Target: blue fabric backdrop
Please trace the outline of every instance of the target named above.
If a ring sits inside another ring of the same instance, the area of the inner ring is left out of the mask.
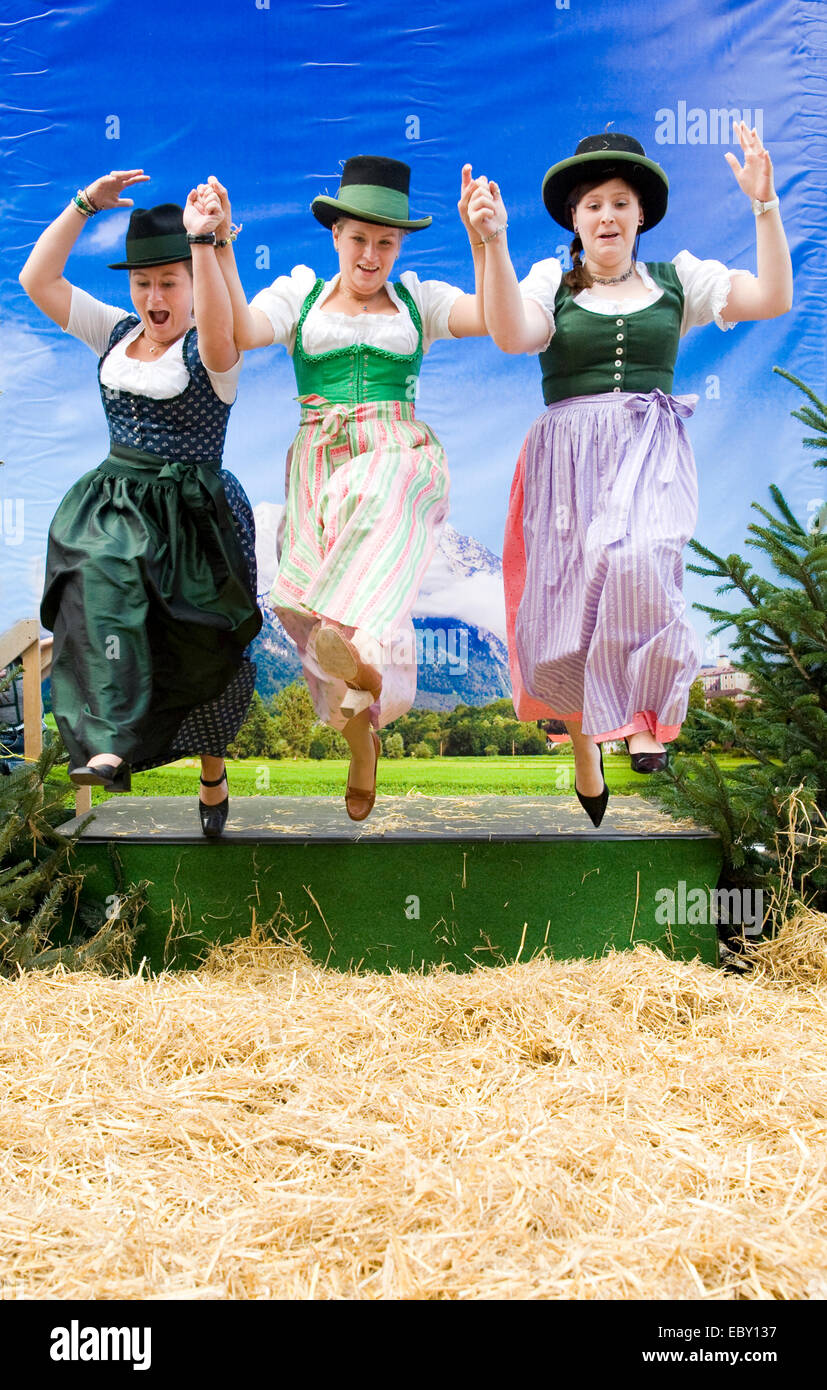
[[[815,507],[820,488],[789,414],[798,394],[770,372],[778,362],[824,391],[825,221],[827,26],[822,0],[661,0],[660,4],[573,0],[505,6],[498,0],[389,6],[374,0],[306,4],[295,0],[208,0],[175,4],[94,0],[48,8],[11,0],[2,18],[2,295],[0,529],[0,629],[37,608],[49,518],[70,482],[105,454],[106,436],[91,354],[41,317],[21,291],[16,275],[36,235],[80,186],[109,169],[142,166],[153,178],[138,202],[183,201],[192,183],[214,171],[228,184],[243,233],[237,245],[241,274],[250,294],[299,261],[329,276],[335,267],[330,239],[307,210],[317,191],[335,192],[341,161],[354,152],[385,153],[412,164],[412,206],[435,219],[431,230],[406,240],[400,266],[472,287],[470,255],[455,208],[462,162],[500,181],[509,211],[511,249],[520,273],[566,240],[541,206],[540,187],[545,168],[606,123],[637,136],[668,172],[672,187],[668,216],[642,243],[643,258],[669,259],[681,248],[754,270],[754,219],[723,158],[733,142],[732,119],[742,115],[760,128],[771,152],[794,259],[797,301],[790,315],[770,323],[695,330],[682,346],[674,389],[701,396],[691,428],[702,483],[698,537],[715,549],[740,549],[752,498],[764,500],[769,482],[778,481],[802,519]],[[418,411],[443,438],[452,468],[452,523],[499,553],[512,468],[525,431],[542,406],[537,362],[506,357],[487,341],[437,344],[424,365]],[[282,500],[283,458],[296,421],[295,383],[283,349],[249,354],[228,435],[227,465],[240,475],[253,502]],[[67,271],[71,280],[108,301],[128,304],[126,278],[105,268],[122,244],[127,215],[109,213],[86,228]],[[710,599],[710,587],[691,577],[686,587],[692,600]]]

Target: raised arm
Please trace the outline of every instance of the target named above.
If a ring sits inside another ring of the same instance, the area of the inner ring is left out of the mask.
[[[538,352],[547,342],[549,335],[548,321],[539,304],[522,296],[509,254],[506,234],[507,214],[497,183],[491,181],[474,188],[469,201],[469,218],[484,246],[484,301],[486,324],[493,340],[504,351],[511,354]]]
[[[210,371],[223,372],[230,370],[238,361],[239,353],[234,340],[232,307],[228,290],[216,258],[214,245],[193,243],[191,247],[193,276],[193,311],[198,333],[198,347],[201,360]],[[197,191],[193,189],[188,196],[182,217],[188,234],[198,236],[213,233],[223,220],[223,211],[218,195],[212,192],[201,200]]]
[[[273,326],[263,311],[249,307],[238,273],[231,236],[233,231],[230,200],[227,190],[215,176],[211,174],[206,183],[198,186],[199,197],[203,200],[210,189],[219,199],[223,215],[222,220],[216,230],[217,240],[223,244],[216,247],[217,262],[225,282],[231,303],[235,341],[240,351],[273,345]]]
[[[732,277],[730,292],[720,318],[727,322],[750,321],[777,317],[791,309],[793,296],[792,273],[790,253],[779,210],[777,206],[765,212],[756,211],[757,278],[740,275]],[[736,156],[729,152],[724,155],[741,189],[750,200],[764,203],[773,201],[775,197],[771,159],[755,129],[750,131],[742,121],[739,130],[740,145],[744,155],[744,166],[740,165]]]
[[[140,168],[126,171],[114,171],[95,180],[83,190],[80,200],[90,211],[84,211],[74,199],[45,230],[38,239],[19,275],[21,285],[37,307],[62,328],[67,328],[71,308],[72,286],[63,273],[69,256],[77,239],[90,217],[103,210],[133,206],[133,199],[120,197],[124,188],[150,179]]]
[[[457,298],[452,306],[448,322],[448,326],[453,336],[458,338],[470,336],[486,336],[488,332],[485,319],[483,295],[484,287],[485,248],[470,220],[468,209],[472,194],[479,185],[488,185],[484,177],[473,178],[471,164],[464,164],[461,175],[461,195],[457,206],[461,219],[469,237],[474,268],[475,290],[473,295],[464,294]]]

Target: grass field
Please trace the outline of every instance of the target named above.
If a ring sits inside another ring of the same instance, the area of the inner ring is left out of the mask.
[[[380,759],[378,792],[398,796],[412,792],[427,795],[572,795],[574,786],[573,759],[569,752],[553,756],[411,759]],[[342,795],[347,775],[347,763],[343,760],[276,760],[254,759],[228,762],[231,796]],[[142,796],[196,795],[198,773],[196,759],[185,759],[168,766],[133,776],[132,794]],[[631,771],[628,755],[607,755],[604,761],[607,782],[611,793],[630,794],[642,791],[647,779]],[[720,757],[719,766],[724,770],[740,765],[743,760]],[[94,792],[94,800],[104,794]]]

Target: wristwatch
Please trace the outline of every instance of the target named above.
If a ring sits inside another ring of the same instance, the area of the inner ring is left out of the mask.
[[[772,209],[780,206],[779,198],[776,195],[772,200],[765,202],[752,198],[751,203],[753,212],[756,217],[761,215]]]
[[[209,233],[197,234],[187,233],[187,241],[189,245],[198,244],[202,244],[215,246],[216,242],[216,236],[214,231]]]

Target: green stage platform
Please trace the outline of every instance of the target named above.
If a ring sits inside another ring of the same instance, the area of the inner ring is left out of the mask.
[[[594,830],[577,804],[567,797],[380,797],[368,822],[351,824],[339,797],[236,797],[224,837],[215,843],[201,837],[194,799],[117,797],[97,806],[73,852],[74,863],[87,871],[84,897],[100,902],[102,913],[124,883],[150,881],[139,947],[153,968],[193,966],[211,942],[250,932],[251,925],[275,919],[280,932],[298,939],[315,960],[335,969],[417,970],[444,963],[459,970],[525,959],[543,950],[556,958],[590,957],[645,941],[681,958],[718,959],[715,925],[657,921],[659,889],[671,889],[679,903],[694,889],[714,889],[723,859],[717,837],[691,824],[675,824],[639,797],[614,796],[600,830]],[[67,833],[80,825],[75,819],[61,828]]]

